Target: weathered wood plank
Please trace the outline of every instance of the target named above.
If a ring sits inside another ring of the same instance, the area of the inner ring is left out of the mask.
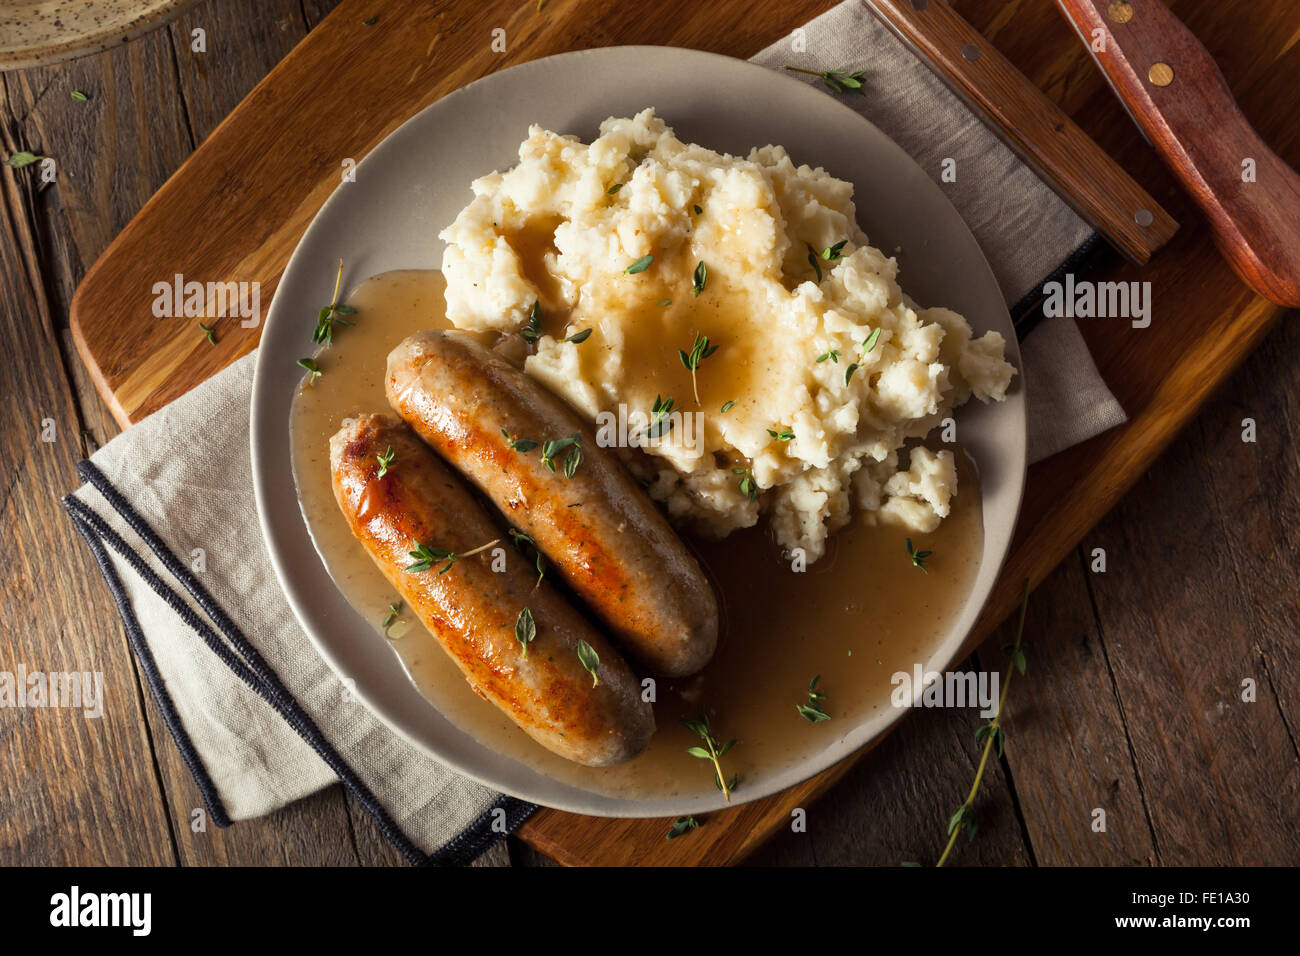
[[[1274,647],[1294,641],[1294,619],[1277,635],[1235,571],[1252,563],[1249,551],[1270,546],[1241,534],[1220,504],[1206,464],[1208,447],[1190,435],[1180,439],[1110,516],[1089,535],[1085,546],[1106,549],[1108,572],[1091,577],[1104,639],[1127,724],[1154,829],[1158,860],[1167,865],[1286,865],[1300,857],[1300,761],[1282,713],[1292,702],[1284,703],[1260,652],[1263,641]],[[1255,679],[1258,697],[1255,703],[1242,702],[1242,680]],[[1294,460],[1294,447],[1279,457]],[[1241,438],[1221,434],[1224,443]]]
[[[80,422],[63,368],[31,230],[24,211],[24,192],[32,187],[34,169],[0,171],[0,328],[0,394],[5,396],[5,422],[0,431],[0,517],[6,529],[0,541],[0,670],[15,676],[20,666],[31,672],[88,672],[102,674],[103,705],[101,717],[85,717],[83,709],[0,706],[0,864],[169,864],[176,860],[143,717],[141,696],[129,650],[117,623],[115,611],[92,559],[57,506],[57,493],[76,484],[75,463],[81,456]],[[7,126],[0,134],[6,154],[16,149],[14,128]],[[14,101],[0,88],[0,107],[12,117]]]
[[[1081,552],[1068,557],[1030,596],[1025,625],[1026,675],[1014,674],[1008,693],[1005,757],[1013,777],[1018,802],[1038,865],[1128,865],[1153,859],[1154,848],[1145,804],[1130,753],[1122,701],[1117,698],[1093,611]],[[981,648],[981,660],[1006,672],[1007,658],[1001,649],[1014,640],[1014,621],[1009,621]],[[1094,820],[1100,820],[1106,830],[1093,830]],[[1104,818],[1093,817],[1096,809],[1104,811]]]

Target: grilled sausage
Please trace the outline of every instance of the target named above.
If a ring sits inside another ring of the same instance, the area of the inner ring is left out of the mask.
[[[491,571],[491,550],[459,559],[444,571],[448,558],[435,561],[427,571],[407,571],[417,560],[409,554],[422,546],[464,554],[500,536],[500,531],[469,490],[405,425],[387,416],[371,415],[348,420],[329,442],[334,493],[352,531],[393,586],[463,672],[474,691],[506,712],[517,725],[549,750],[583,765],[604,766],[625,762],[643,750],[655,729],[652,708],[641,699],[639,683],[617,650],[546,581],[539,583],[522,561],[508,562],[504,573]],[[537,635],[526,647],[516,639],[516,618],[526,606],[534,619]],[[596,685],[578,655],[579,640],[585,640],[599,656]],[[390,446],[395,458],[382,478],[378,459]]]
[[[700,670],[711,658],[717,641],[719,605],[699,565],[652,502],[612,453],[596,445],[592,432],[565,403],[539,383],[460,331],[424,331],[408,337],[388,355],[386,393],[390,404],[433,448],[489,496],[516,526],[528,534],[574,590],[602,620],[625,650],[654,672],[682,677]],[[509,446],[515,437],[541,442],[566,438],[581,433],[581,463],[569,478],[564,467],[570,448],[553,457],[554,471],[547,467],[539,448],[520,453]]]

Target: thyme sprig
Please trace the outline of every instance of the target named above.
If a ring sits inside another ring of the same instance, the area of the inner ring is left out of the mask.
[[[909,536],[906,540],[906,552],[913,565],[924,572],[928,574],[928,570],[924,562],[934,553],[929,550],[919,551],[914,548],[912,541]]]
[[[525,533],[512,528],[508,532],[519,551],[524,551],[526,547],[532,547],[535,557],[535,564],[538,574],[534,589],[539,586],[544,577],[545,571],[545,562],[541,551],[532,537]]]
[[[750,501],[756,501],[758,497],[758,488],[751,469],[733,467],[731,472],[739,477],[739,488],[741,492],[747,496]]]
[[[722,791],[725,799],[729,802],[731,793],[738,783],[738,776],[733,776],[729,782],[724,778],[720,760],[738,741],[732,740],[722,743],[712,734],[707,715],[702,712],[697,718],[682,719],[682,723],[704,742],[705,747],[693,746],[687,749],[688,753],[698,758],[711,761],[714,767],[715,779],[715,786]]]
[[[542,334],[540,302],[536,299],[530,311],[528,323],[519,332],[526,342],[534,345]]]
[[[1022,640],[1029,593],[1029,582],[1025,581],[1024,589],[1014,642],[1002,648],[1010,660],[1002,685],[997,711],[991,720],[976,731],[976,740],[985,743],[974,781],[965,801],[950,815],[947,825],[949,840],[935,867],[942,867],[951,855],[958,836],[964,829],[968,830],[968,839],[973,840],[977,827],[973,806],[991,753],[996,743],[999,756],[1002,752],[1005,736],[1001,721],[1013,672],[1025,673],[1025,661]]]
[[[831,718],[825,711],[821,702],[827,699],[827,695],[816,690],[816,686],[821,676],[816,674],[810,681],[808,687],[808,703],[795,706],[797,712],[810,722],[815,723],[827,721]]]
[[[587,641],[580,639],[577,646],[577,655],[584,669],[591,675],[593,682],[592,687],[599,685],[600,681],[598,674],[600,659],[597,652]]]
[[[317,378],[323,374],[317,362],[314,358],[302,358],[297,360],[297,364],[309,373],[308,385],[313,384]]]
[[[657,439],[670,432],[675,426],[676,422],[670,417],[675,405],[675,400],[670,396],[666,398],[657,395],[652,407],[651,420],[645,431],[647,438]]]
[[[335,323],[352,327],[353,322],[342,316],[355,315],[357,310],[351,306],[338,304],[344,260],[340,259],[331,303],[318,311],[316,324],[312,337],[313,343],[331,346]]]
[[[694,816],[683,816],[676,819],[667,833],[666,839],[671,840],[683,835],[692,829],[698,828],[700,825]]]
[[[499,538],[468,551],[459,553],[444,549],[430,547],[420,542],[416,541],[416,550],[409,552],[409,556],[416,559],[415,563],[406,566],[404,570],[410,573],[420,573],[428,570],[436,563],[445,560],[445,564],[437,571],[440,575],[446,573],[457,561],[480,553],[492,547],[500,542]]]
[[[865,70],[853,72],[838,70],[817,71],[790,66],[786,66],[785,70],[816,76],[831,90],[838,93],[854,93],[860,95],[864,95]]]
[[[696,404],[700,405],[697,382],[697,371],[702,361],[712,355],[720,346],[711,344],[708,338],[696,330],[689,352],[679,349],[678,354],[683,365],[691,374],[693,391]]]
[[[528,645],[536,638],[536,625],[530,608],[524,607],[518,614],[514,628],[514,633],[517,640],[521,645],[520,657],[527,657]]]

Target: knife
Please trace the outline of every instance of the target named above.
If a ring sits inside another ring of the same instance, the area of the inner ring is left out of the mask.
[[[1203,45],[1160,0],[1057,0],[1057,5],[1075,29],[1130,116],[1208,218],[1216,244],[1230,265],[1255,292],[1284,307],[1300,308],[1300,176],[1268,147],[1244,117],[1215,61]]]
[[[1141,266],[1177,231],[1178,223],[1110,156],[944,0],[861,0],[864,6],[909,47],[981,120],[1049,186],[1116,249]]]

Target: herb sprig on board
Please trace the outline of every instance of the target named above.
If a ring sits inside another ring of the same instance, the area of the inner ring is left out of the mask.
[[[682,816],[675,820],[666,835],[666,840],[671,840],[683,835],[692,829],[698,828],[700,825],[694,816]]]
[[[974,802],[977,795],[992,751],[996,745],[1000,757],[1006,736],[1001,722],[1013,673],[1025,674],[1026,666],[1023,644],[1023,634],[1029,594],[1029,582],[1025,581],[1024,589],[1014,641],[1003,648],[1009,659],[999,698],[997,713],[976,731],[976,742],[983,742],[983,751],[972,786],[964,802],[956,808],[947,821],[948,842],[941,856],[935,865],[940,868],[947,862],[955,846],[958,836],[963,830],[967,831],[968,841],[973,840],[978,830],[978,824],[974,812]]]

